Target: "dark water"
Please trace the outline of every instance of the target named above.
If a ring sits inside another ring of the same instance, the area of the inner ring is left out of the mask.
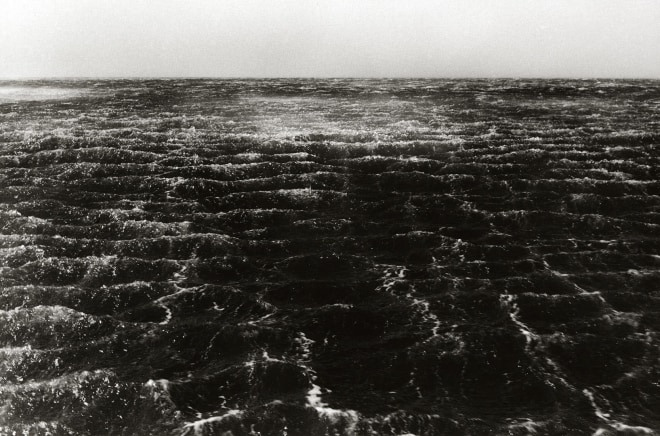
[[[0,90],[0,434],[59,435],[572,435],[657,434],[660,424],[660,81],[363,81],[341,80],[315,81],[127,81],[3,82]]]

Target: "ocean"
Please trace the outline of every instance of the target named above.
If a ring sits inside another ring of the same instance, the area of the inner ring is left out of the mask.
[[[280,435],[295,436],[338,435],[653,435],[660,430],[660,80],[359,80],[355,79],[181,80],[79,80],[0,81],[0,435]]]

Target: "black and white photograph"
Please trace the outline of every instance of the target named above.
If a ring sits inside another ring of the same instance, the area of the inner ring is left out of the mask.
[[[660,436],[660,0],[0,0],[0,436]]]

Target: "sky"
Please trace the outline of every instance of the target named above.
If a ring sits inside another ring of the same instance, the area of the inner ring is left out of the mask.
[[[660,78],[660,0],[10,0],[0,0],[0,78],[42,77],[547,77]]]

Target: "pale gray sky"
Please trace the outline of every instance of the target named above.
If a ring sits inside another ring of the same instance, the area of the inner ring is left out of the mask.
[[[403,76],[443,77],[660,77],[660,0],[170,0],[0,0],[0,77],[127,76],[285,77],[336,76],[370,77]]]

